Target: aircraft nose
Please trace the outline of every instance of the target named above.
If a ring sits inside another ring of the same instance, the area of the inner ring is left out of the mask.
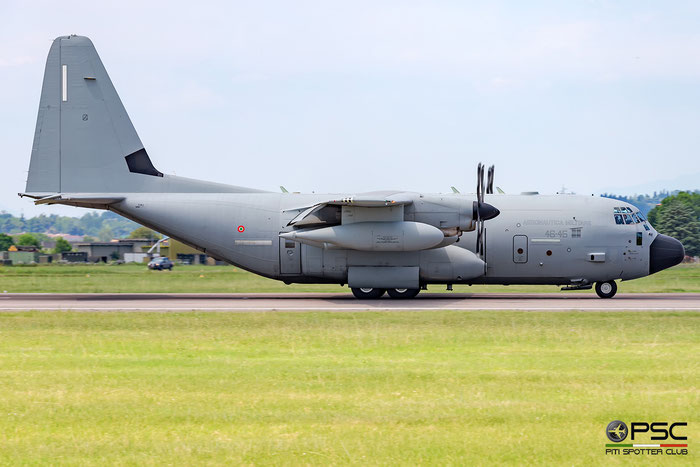
[[[655,273],[678,264],[683,260],[685,253],[684,248],[681,242],[672,237],[661,234],[659,234],[650,245],[650,274]]]

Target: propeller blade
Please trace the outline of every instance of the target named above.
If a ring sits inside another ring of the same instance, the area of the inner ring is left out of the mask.
[[[485,248],[484,247],[484,224],[483,220],[479,222],[476,233],[477,233],[476,242],[476,253],[483,256]]]
[[[477,175],[478,179],[477,180],[477,192],[478,204],[482,204],[484,200],[484,171],[485,167],[483,164],[479,163],[477,170],[478,174]]]
[[[482,169],[482,165],[480,162],[477,167],[477,189],[476,187],[477,202],[479,202],[481,190],[482,190],[482,179],[481,175]]]
[[[481,232],[480,228],[477,228],[476,247],[476,254],[479,255],[481,254],[480,248],[481,246]]]
[[[486,193],[489,194],[493,194],[493,190],[494,176],[495,166],[493,165],[489,167],[488,172],[486,189]]]
[[[484,237],[484,222],[482,219],[479,224],[477,237],[478,243],[478,247],[477,249],[479,254],[483,256],[485,252]]]
[[[477,199],[473,204],[473,218],[476,223],[476,253],[483,257],[485,253],[484,221],[497,217],[500,213],[499,209],[492,205],[484,202],[484,191],[489,194],[493,194],[493,188],[495,168],[493,165],[488,168],[488,183],[484,186],[484,174],[486,167],[480,162],[477,167],[477,192],[476,190]]]

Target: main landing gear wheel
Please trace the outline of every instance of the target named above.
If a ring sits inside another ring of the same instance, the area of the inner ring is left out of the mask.
[[[615,295],[617,290],[617,284],[613,281],[608,281],[606,282],[597,282],[595,286],[595,290],[597,294],[600,298],[611,298]]]
[[[386,291],[385,289],[371,288],[352,288],[351,290],[354,296],[358,299],[377,299],[383,296]]]
[[[421,289],[388,289],[387,291],[390,297],[396,299],[408,299],[416,297]]]

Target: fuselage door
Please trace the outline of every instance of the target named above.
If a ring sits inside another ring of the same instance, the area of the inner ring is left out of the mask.
[[[527,263],[528,259],[528,240],[527,236],[523,235],[515,235],[513,238],[513,261],[516,263]]]
[[[280,238],[280,251],[279,256],[280,260],[280,274],[301,274],[301,244],[288,239]]]

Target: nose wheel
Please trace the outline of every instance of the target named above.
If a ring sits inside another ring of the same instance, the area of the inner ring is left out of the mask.
[[[600,298],[612,298],[616,294],[617,290],[617,284],[613,281],[607,281],[605,282],[597,282],[595,286],[595,290],[597,294]]]

